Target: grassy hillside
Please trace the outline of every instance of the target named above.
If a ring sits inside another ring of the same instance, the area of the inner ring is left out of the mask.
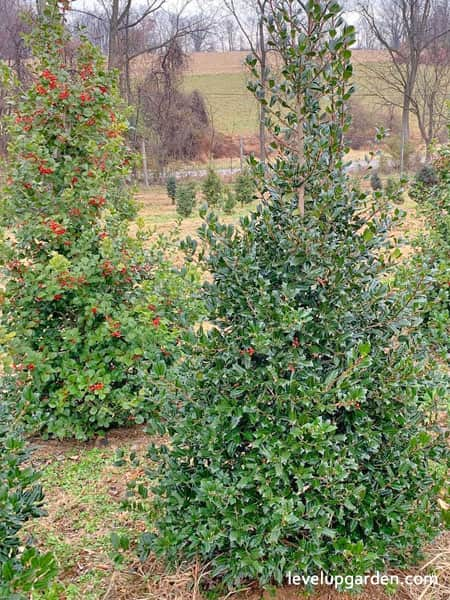
[[[186,91],[198,90],[205,99],[212,122],[216,130],[231,135],[251,135],[257,131],[258,107],[253,95],[247,91],[246,86],[248,76],[243,67],[241,72],[227,73],[212,73],[187,75],[184,82]]]
[[[198,90],[205,99],[215,129],[225,134],[235,136],[250,136],[257,133],[258,121],[258,106],[252,94],[245,88],[250,75],[244,63],[247,52],[228,52],[226,53],[195,53],[190,56],[188,69],[184,79],[184,87],[186,91]],[[368,51],[356,50],[353,52],[355,95],[356,101],[368,111],[371,125],[374,130],[377,125],[391,126],[386,121],[385,111],[386,107],[368,93],[367,84],[371,75],[364,66],[373,63],[381,64],[387,60],[386,53],[379,51]],[[415,120],[411,117],[411,129],[414,137],[418,134]]]

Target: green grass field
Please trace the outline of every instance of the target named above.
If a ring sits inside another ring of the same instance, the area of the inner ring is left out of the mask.
[[[245,136],[255,134],[258,126],[258,105],[251,92],[246,89],[246,84],[250,77],[243,65],[242,72],[224,73],[186,74],[184,81],[184,90],[189,91],[198,90],[205,99],[214,128],[223,133],[234,136],[241,135]],[[368,75],[362,66],[355,68],[354,82],[356,89],[355,96],[366,105],[372,107],[374,99],[368,96],[365,87]]]
[[[213,125],[218,131],[231,135],[250,135],[255,133],[257,129],[258,107],[253,95],[246,88],[248,76],[244,71],[240,73],[227,73],[188,75],[185,80],[185,89],[189,91],[198,90],[205,99],[211,116]]]

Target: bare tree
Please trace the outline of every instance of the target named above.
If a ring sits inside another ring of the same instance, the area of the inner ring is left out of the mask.
[[[176,41],[159,53],[145,79],[138,84],[138,111],[135,132],[142,137],[141,147],[145,148],[145,140],[149,140],[151,153],[159,172],[163,172],[170,160],[183,160],[196,158],[201,148],[210,134],[207,110],[203,99],[197,91],[188,94],[181,91],[181,81],[183,72],[187,64],[187,59],[179,43]]]
[[[426,162],[430,157],[430,148],[433,141],[445,130],[448,119],[448,113],[447,102],[450,97],[450,35],[446,37],[434,36],[434,40],[422,57],[422,63],[419,68],[414,92],[411,99],[411,111],[415,115],[421,136],[426,148]],[[447,13],[440,9],[435,19],[436,27],[441,28],[444,21],[450,22],[450,12],[447,2]],[[439,8],[444,9],[443,3]]]
[[[405,153],[410,137],[410,114],[419,71],[424,55],[436,41],[448,34],[448,23],[437,29],[432,27],[433,12],[441,0],[383,0],[377,5],[364,0],[360,7],[360,11],[368,26],[382,48],[388,51],[391,62],[382,65],[374,63],[365,66],[371,73],[374,93],[390,103],[399,103],[395,98],[400,93],[401,123],[401,147],[400,168],[403,172],[405,165]]]
[[[224,25],[225,33],[226,31],[227,47],[228,51],[235,51],[235,36],[236,32],[235,23],[233,19],[226,19]]]
[[[269,9],[269,0],[250,0],[250,2],[246,2],[244,7],[239,2],[239,0],[224,0],[225,5],[233,16],[237,23],[242,35],[247,42],[249,48],[259,64],[260,92],[264,97],[267,88],[268,64],[268,52],[266,36],[266,20]],[[259,102],[259,151],[261,164],[265,165],[266,159],[266,108],[264,102]],[[250,9],[252,19],[247,18]]]
[[[379,43],[371,28],[368,25],[366,19],[362,18],[359,18],[358,23],[356,27],[357,31],[357,39],[358,47],[364,49],[368,49],[372,50],[377,49],[380,47]]]
[[[185,17],[185,12],[192,0],[186,0],[176,13],[166,10],[167,0],[147,0],[143,3],[133,0],[96,0],[95,8],[88,10],[84,8],[73,7],[74,12],[100,21],[103,25],[107,32],[108,44],[108,68],[118,68],[122,75],[122,91],[130,102],[131,96],[130,63],[136,58],[145,54],[151,54],[163,48],[169,47],[175,41],[190,35],[195,31],[204,31],[208,25],[203,17],[199,22]]]
[[[190,23],[192,27],[192,31],[188,35],[188,36],[192,43],[193,50],[196,52],[203,52],[213,29],[213,22],[210,16],[206,16],[202,14],[196,14],[186,19],[186,24]]]
[[[5,61],[15,72],[14,85],[11,80],[4,84],[0,83],[0,154],[5,154],[8,141],[7,131],[2,118],[10,114],[12,108],[8,100],[11,91],[11,85],[23,87],[27,85],[30,79],[30,75],[27,63],[29,51],[24,41],[23,35],[30,32],[30,21],[32,17],[30,6],[23,0],[0,0],[0,60]]]
[[[16,74],[20,81],[24,81],[26,74],[26,66],[25,62],[29,55],[29,51],[24,41],[23,35],[28,33],[30,29],[29,19],[24,18],[26,14],[31,17],[30,7],[22,0],[0,0],[0,12],[1,16],[0,25],[0,59],[7,61],[10,66],[14,68]]]

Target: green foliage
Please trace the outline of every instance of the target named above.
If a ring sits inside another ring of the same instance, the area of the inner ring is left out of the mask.
[[[167,193],[173,204],[175,204],[177,185],[176,177],[173,175],[171,175],[167,177],[166,184]]]
[[[238,175],[235,182],[235,189],[236,199],[242,206],[253,201],[255,195],[256,189],[254,178],[249,169],[243,169]]]
[[[218,207],[221,202],[223,189],[223,185],[221,180],[219,176],[211,166],[208,170],[207,175],[202,184],[202,190],[205,200],[210,207]]]
[[[270,187],[297,194],[299,209],[303,213],[303,204],[321,190],[335,168],[336,150],[343,154],[345,150],[343,133],[349,128],[350,118],[347,106],[354,88],[352,81],[353,68],[350,59],[355,33],[354,27],[345,23],[337,3],[321,5],[318,1],[299,6],[297,0],[282,0],[267,19],[268,47],[273,48],[279,58],[279,65],[265,74],[266,88],[262,88],[260,66],[254,55],[247,58],[247,64],[255,80],[249,83],[249,88],[266,111],[266,125],[271,134],[271,147],[276,158],[268,163],[267,174],[264,165],[259,164],[259,177],[266,180],[260,192],[270,191]],[[317,25],[313,30],[304,27],[304,18],[313,19]],[[329,8],[328,18],[323,17]],[[336,16],[336,22],[330,23]]]
[[[361,233],[362,221],[347,222],[347,218],[366,205],[361,198],[325,195],[318,199],[306,225],[277,198],[241,221],[241,232],[210,219],[202,234],[210,255],[207,265],[214,278],[205,291],[213,331],[201,334],[202,355],[185,361],[180,377],[182,413],[171,428],[171,447],[161,449],[157,484],[158,536],[153,546],[172,561],[199,557],[212,563],[213,573],[233,585],[249,579],[280,581],[288,570],[364,573],[411,559],[437,526],[435,500],[442,483],[436,469],[439,454],[436,435],[428,432],[433,399],[446,391],[433,388],[415,352],[412,315],[408,309],[409,291],[379,282],[378,273],[384,268],[375,251],[383,250],[382,221]]]
[[[383,189],[383,187],[381,179],[378,173],[376,172],[375,172],[371,175],[370,180],[371,187],[374,191],[378,191]]]
[[[232,214],[234,209],[236,205],[236,196],[232,189],[227,189],[224,194],[223,209],[226,215],[227,214]]]
[[[111,426],[126,423],[140,415],[142,399],[155,366],[168,361],[172,328],[164,304],[159,300],[150,310],[147,302],[148,288],[159,268],[168,271],[163,262],[163,249],[156,245],[144,250],[142,230],[133,238],[128,234],[130,219],[136,215],[136,206],[124,181],[130,172],[131,158],[122,138],[127,126],[121,114],[115,74],[106,70],[103,58],[90,43],[83,41],[77,50],[73,65],[61,64],[61,54],[69,41],[59,15],[58,2],[51,0],[31,39],[36,72],[33,84],[21,98],[15,99],[14,113],[9,123],[10,138],[8,176],[1,216],[5,228],[0,252],[6,283],[1,319],[3,342],[7,355],[5,368],[12,387],[8,398],[12,404],[20,403],[26,427],[59,437],[74,436],[83,439]]]
[[[450,359],[450,331],[449,327],[450,319],[450,148],[448,144],[441,149],[437,159],[432,167],[433,173],[427,178],[429,184],[417,180],[413,187],[420,197],[419,207],[426,223],[427,234],[420,237],[417,242],[418,249],[415,264],[423,274],[426,285],[428,302],[423,306],[424,331],[427,340],[434,352],[438,353],[447,363]]]
[[[177,184],[179,185],[177,186],[176,199],[176,208],[177,212],[181,217],[185,218],[190,217],[195,206],[196,202],[196,190],[195,183],[191,182]]]
[[[45,589],[56,573],[56,565],[52,554],[41,554],[28,542],[23,540],[22,528],[29,520],[44,515],[42,489],[38,482],[39,474],[29,464],[29,453],[13,419],[7,412],[4,404],[0,404],[0,597],[10,600],[26,598],[31,591]]]
[[[394,177],[388,177],[386,181],[384,192],[386,196],[390,201],[395,203],[400,204],[405,200],[403,196],[405,180],[403,179],[398,179]]]
[[[280,1],[268,24],[269,33],[292,60],[293,68],[282,73],[286,87],[269,84],[279,106],[304,79],[298,82],[298,64],[307,59],[311,80],[304,94],[313,96],[301,157],[285,147],[270,166],[271,177],[262,181],[266,199],[236,227],[219,223],[217,216],[210,213],[200,231],[201,246],[198,258],[211,276],[204,285],[208,325],[193,338],[191,352],[180,365],[178,382],[167,405],[170,443],[152,450],[156,521],[150,522],[156,533],[143,536],[142,547],[154,549],[172,563],[200,559],[208,564],[212,582],[233,586],[257,579],[260,583],[281,582],[287,572],[361,574],[416,559],[424,542],[436,533],[439,519],[436,502],[446,468],[439,463],[446,449],[434,414],[447,391],[435,381],[420,352],[417,311],[424,299],[395,275],[398,253],[388,233],[401,214],[381,196],[352,190],[342,167],[344,147],[333,113],[321,126],[317,121],[317,72],[325,72],[333,89],[341,91],[334,102],[343,102],[348,78],[349,38],[337,5],[308,4],[306,19],[320,35],[304,36],[302,22],[288,0]],[[295,190],[301,179],[308,182],[304,215],[298,210]],[[195,253],[196,243],[187,241],[185,250]],[[337,29],[328,32],[331,18]]]

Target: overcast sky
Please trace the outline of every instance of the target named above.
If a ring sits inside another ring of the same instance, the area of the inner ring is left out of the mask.
[[[184,7],[185,14],[204,12],[206,6],[212,10],[216,10],[224,7],[223,0],[165,0],[164,4],[164,8],[175,12],[179,12]],[[102,0],[73,0],[72,4],[74,8],[86,8],[87,10],[96,6],[101,6]],[[347,21],[352,24],[356,24],[358,20],[358,14],[354,11],[347,11],[345,14]],[[137,7],[140,6],[144,6],[150,2],[152,3],[156,0],[140,0],[134,0],[133,5]],[[354,5],[353,0],[350,0],[350,2],[346,2],[347,5]],[[103,0],[107,6],[109,0]]]

